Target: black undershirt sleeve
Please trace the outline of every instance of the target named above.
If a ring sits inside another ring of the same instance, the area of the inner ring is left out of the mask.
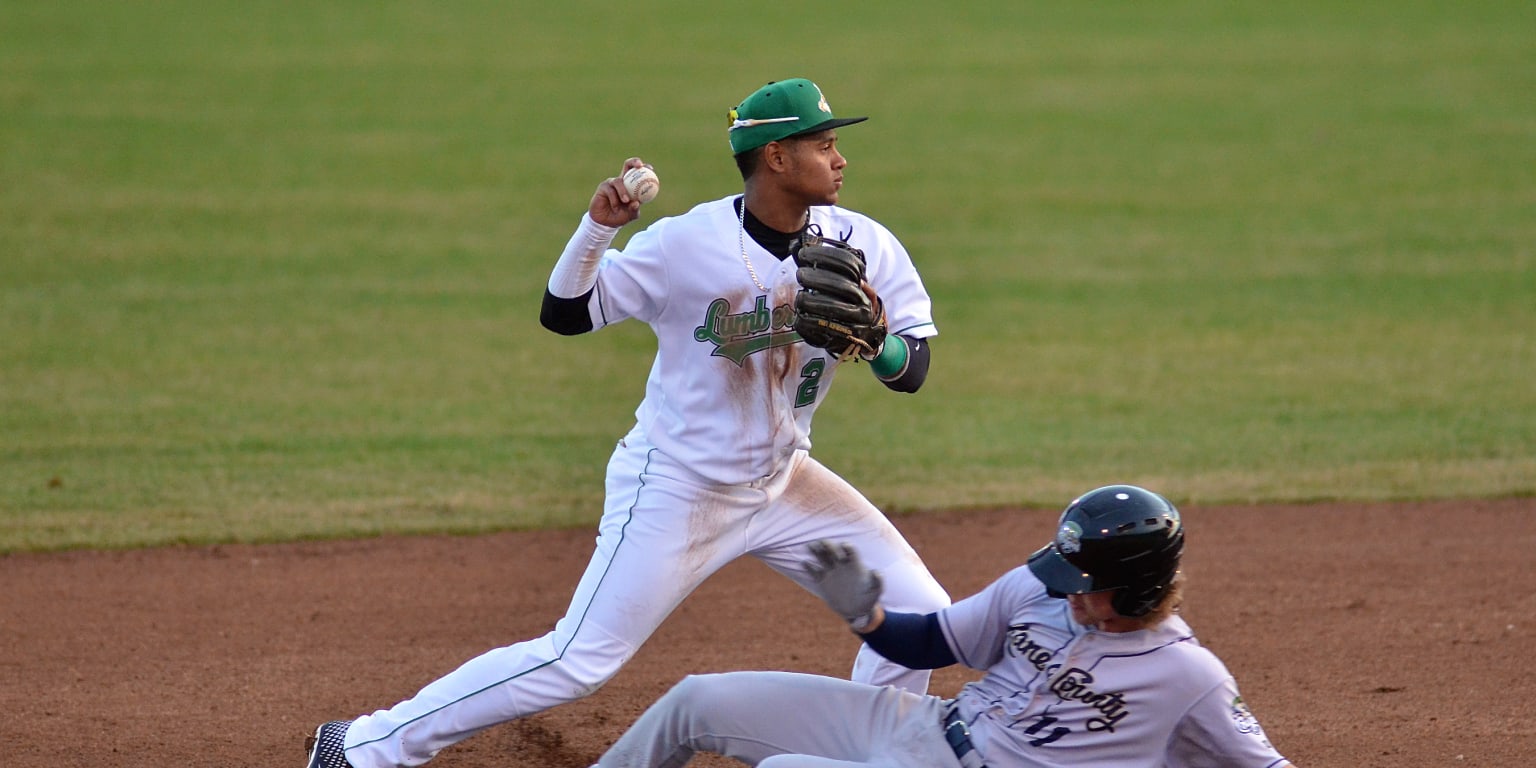
[[[540,322],[545,328],[558,334],[570,336],[593,331],[593,324],[588,306],[595,287],[578,297],[570,298],[556,297],[546,289],[540,315]]]
[[[949,646],[940,627],[937,613],[922,614],[886,612],[883,622],[874,630],[861,636],[865,643],[883,657],[911,669],[937,669],[955,664],[958,660]]]

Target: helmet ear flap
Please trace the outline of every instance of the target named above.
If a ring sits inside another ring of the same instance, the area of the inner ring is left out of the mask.
[[[1117,589],[1113,597],[1111,605],[1117,613],[1123,616],[1134,618],[1139,618],[1151,612],[1159,603],[1163,594],[1167,589],[1167,585],[1161,584],[1134,591],[1128,587]]]
[[[1179,572],[1179,559],[1182,553],[1184,538],[1181,526],[1158,554],[1164,561],[1164,566],[1157,571],[1141,575],[1140,586],[1127,586],[1117,590],[1112,602],[1112,607],[1123,616],[1138,618],[1151,612],[1160,604]]]

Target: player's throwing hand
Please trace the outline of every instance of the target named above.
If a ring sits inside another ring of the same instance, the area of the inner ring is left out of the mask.
[[[590,202],[588,212],[593,221],[604,226],[618,228],[638,219],[640,213],[641,201],[629,193],[623,182],[623,174],[632,169],[642,167],[646,165],[639,157],[631,157],[626,160],[622,170],[617,176],[606,179],[597,187]]]

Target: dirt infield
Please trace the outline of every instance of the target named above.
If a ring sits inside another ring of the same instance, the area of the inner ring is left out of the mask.
[[[13,767],[301,766],[303,738],[318,722],[387,706],[485,649],[541,634],[560,616],[592,548],[593,531],[570,530],[463,538],[441,537],[0,557],[0,764]],[[1405,504],[1184,509],[1189,532],[1187,617],[1205,643],[1225,659],[1277,747],[1300,766],[1509,766],[1533,762],[1536,749],[1536,499]],[[530,718],[496,727],[442,753],[435,768],[583,768],[681,674],[757,667],[845,675],[857,643],[820,604],[751,559],[727,567],[684,603],[626,669],[593,696]],[[905,516],[897,522],[957,599],[976,591],[1049,537],[1056,510],[996,511]],[[973,674],[952,668],[935,674],[934,693],[951,694]],[[735,765],[714,757],[696,764]]]

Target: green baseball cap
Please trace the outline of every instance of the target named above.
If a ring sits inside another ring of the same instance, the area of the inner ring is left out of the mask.
[[[788,137],[831,129],[864,121],[868,117],[836,118],[818,86],[803,77],[771,82],[754,92],[728,113],[728,133],[733,154],[739,154]]]

